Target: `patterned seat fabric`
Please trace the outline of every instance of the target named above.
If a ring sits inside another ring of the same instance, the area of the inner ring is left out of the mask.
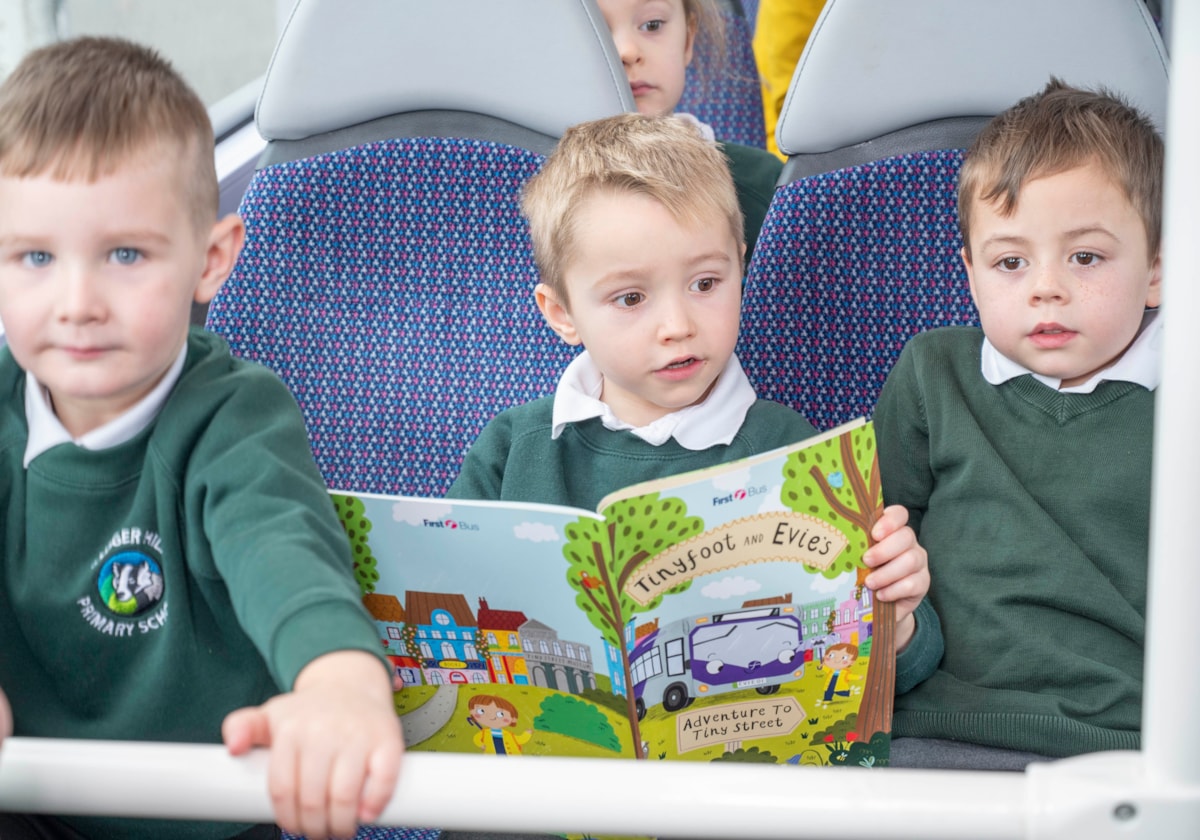
[[[723,7],[721,12],[726,28],[724,61],[718,59],[714,44],[698,42],[691,64],[687,67],[685,86],[677,111],[691,113],[701,121],[711,125],[718,140],[766,149],[766,140],[761,89],[752,47],[753,28],[750,20]]]
[[[542,322],[531,295],[537,280],[527,226],[518,209],[519,189],[540,164],[541,156],[521,148],[471,139],[418,138],[386,140],[265,168],[256,173],[240,209],[247,226],[247,244],[234,273],[209,308],[208,328],[226,337],[236,355],[260,362],[277,372],[293,392],[303,411],[317,462],[330,488],[369,492],[441,496],[455,478],[463,454],[489,419],[503,408],[550,393],[572,353]]]
[[[860,416],[871,416],[882,384],[908,338],[938,325],[978,323],[961,259],[955,202],[956,179],[963,154],[959,149],[902,155],[794,181],[778,189],[763,227],[747,278],[739,356],[760,397],[791,405],[821,430]]]
[[[361,826],[356,834],[354,840],[438,840],[442,833],[440,829],[389,828],[373,826]],[[282,832],[283,840],[305,840],[301,836],[295,835],[288,832]]]

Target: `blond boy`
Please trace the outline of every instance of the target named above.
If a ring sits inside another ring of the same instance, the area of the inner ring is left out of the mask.
[[[675,117],[625,114],[572,127],[525,191],[522,208],[529,220],[535,258],[542,281],[535,289],[536,302],[548,325],[567,343],[585,348],[565,370],[554,395],[503,412],[491,421],[467,454],[450,497],[519,500],[594,508],[603,496],[623,486],[750,456],[804,439],[813,433],[812,425],[790,408],[757,398],[734,353],[739,326],[744,245],[741,216],[729,169],[719,150],[688,123]],[[912,616],[929,585],[925,559],[900,507],[892,507],[880,518],[866,562],[876,568],[866,582],[880,599],[896,601],[898,648],[907,645],[920,625],[920,649],[940,647],[935,619],[923,623]],[[909,681],[902,664],[900,683]]]
[[[203,104],[170,67],[150,50],[116,39],[84,38],[31,52],[0,88],[0,316],[7,330],[8,348],[0,352],[0,497],[4,518],[0,589],[0,683],[11,705],[12,734],[30,736],[225,743],[234,754],[270,746],[269,787],[279,825],[315,837],[353,834],[357,821],[377,818],[394,788],[402,747],[387,668],[350,571],[348,547],[309,452],[301,415],[282,382],[263,368],[234,359],[221,339],[189,326],[191,304],[210,300],[234,266],[245,232],[236,215],[218,221],[212,133]],[[0,837],[276,837],[277,827],[4,814]]]
[[[896,701],[892,763],[940,767],[1020,768],[1036,757],[1139,747],[1154,390],[1158,383],[1162,142],[1147,118],[1114,96],[1071,88],[1054,79],[1045,89],[995,118],[976,139],[963,164],[958,188],[962,255],[983,328],[943,328],[912,338],[885,385],[875,415],[886,502],[907,506],[934,573],[930,594],[945,629],[945,654],[934,676]]]

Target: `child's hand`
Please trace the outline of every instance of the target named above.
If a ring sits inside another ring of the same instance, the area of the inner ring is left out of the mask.
[[[930,583],[927,554],[918,542],[914,531],[907,526],[908,510],[899,504],[885,508],[882,516],[873,527],[871,535],[875,542],[864,555],[864,563],[874,570],[866,577],[866,585],[879,600],[895,602],[896,630],[896,651],[902,651],[915,633],[915,620],[911,614],[928,592]]]
[[[0,741],[8,737],[12,734],[13,721],[12,720],[11,708],[3,691],[0,689]]]
[[[340,651],[313,659],[300,673],[291,692],[277,696],[261,706],[240,709],[227,716],[223,724],[223,739],[231,754],[239,755],[256,746],[270,747],[268,783],[277,823],[285,830],[315,840],[328,836],[353,837],[359,824],[377,820],[395,789],[403,747],[401,728],[393,704],[391,681],[378,659],[362,651]]]

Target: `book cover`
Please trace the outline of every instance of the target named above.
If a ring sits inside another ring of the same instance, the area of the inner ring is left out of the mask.
[[[550,755],[874,766],[887,764],[894,676],[893,607],[872,603],[861,558],[882,505],[873,428],[860,420],[781,450],[624,489],[602,500],[599,512],[548,505],[331,493],[354,551],[356,574],[387,655],[403,683],[394,700],[409,749],[509,755]]]

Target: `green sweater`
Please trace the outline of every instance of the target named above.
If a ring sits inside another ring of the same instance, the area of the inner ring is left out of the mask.
[[[459,474],[448,492],[448,497],[549,503],[594,510],[604,496],[631,484],[712,466],[763,452],[802,440],[816,433],[811,424],[793,409],[760,399],[753,404],[731,444],[689,451],[672,439],[657,447],[626,431],[606,430],[599,418],[567,425],[558,439],[551,439],[553,397],[547,397],[500,412],[485,428],[466,456]]]
[[[292,684],[299,671],[316,656],[344,648],[380,652],[377,630],[361,604],[346,539],[310,453],[301,414],[285,386],[265,368],[233,358],[220,338],[193,328],[183,373],[155,421],[131,440],[100,452],[61,443],[22,466],[27,430],[24,408],[25,375],[6,348],[0,351],[0,454],[3,557],[0,589],[0,684],[12,703],[16,736],[219,743],[222,718],[236,708],[257,704]],[[211,822],[186,823],[71,817],[65,819],[87,835],[101,837],[226,837],[245,827]]]
[[[551,439],[553,397],[546,397],[502,412],[489,423],[465,457],[460,473],[446,495],[453,498],[523,501],[572,506],[594,511],[604,496],[629,485],[719,464],[778,448],[810,437],[816,431],[798,412],[769,400],[755,401],[732,443],[695,451],[683,448],[673,439],[657,447],[629,432],[606,429],[598,418],[568,425],[557,439]],[[926,598],[915,612],[917,631],[906,649],[896,659],[896,685],[899,692],[929,677],[942,654],[942,639],[938,620]]]
[[[754,147],[730,143],[719,143],[729,162],[740,206],[743,213],[746,246],[745,263],[749,263],[782,169],[782,163],[778,157],[768,151]]]
[[[945,653],[934,676],[897,699],[893,735],[946,738],[1056,756],[1139,747],[1154,394],[1135,383],[1106,382],[1090,394],[1063,394],[1025,375],[993,387],[980,374],[981,330],[955,327],[935,330],[912,338],[888,379],[874,412],[886,502],[906,505],[929,558],[932,581],[930,595],[945,630]]]

